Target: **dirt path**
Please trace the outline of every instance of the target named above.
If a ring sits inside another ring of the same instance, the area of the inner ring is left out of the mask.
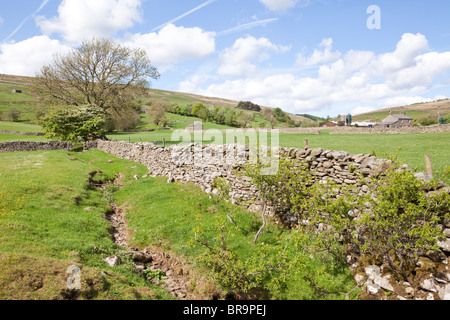
[[[115,243],[120,246],[125,247],[133,258],[135,265],[136,271],[148,280],[166,289],[172,296],[181,300],[187,300],[208,299],[205,297],[198,297],[198,295],[190,292],[188,289],[190,281],[190,270],[178,259],[165,252],[153,251],[147,248],[141,251],[128,245],[127,240],[129,236],[127,229],[126,221],[124,217],[124,209],[112,203],[111,208],[113,213],[105,217],[111,222],[112,230],[112,238]]]

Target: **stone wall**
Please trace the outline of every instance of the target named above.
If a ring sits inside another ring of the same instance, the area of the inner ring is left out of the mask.
[[[243,176],[238,177],[236,173],[242,166],[246,164],[250,156],[250,147],[236,144],[226,145],[201,145],[192,143],[186,146],[174,145],[166,148],[147,142],[141,142],[135,143],[97,140],[85,143],[84,150],[98,149],[114,156],[143,164],[149,169],[148,176],[167,176],[170,182],[178,181],[191,182],[197,184],[207,193],[216,194],[220,191],[215,188],[215,178],[222,178],[229,182],[230,190],[230,201],[234,204],[243,205],[251,211],[261,211],[262,203],[257,188],[251,184],[251,178]],[[281,147],[279,155],[305,162],[311,171],[313,183],[330,179],[340,185],[345,186],[349,185],[354,186],[357,193],[361,195],[368,194],[370,190],[366,183],[377,177],[388,169],[390,160],[380,159],[371,154],[351,154],[345,151],[327,150],[320,148],[311,149],[285,148]],[[290,226],[300,223],[297,215],[286,212],[280,218],[283,224]],[[418,173],[417,177],[426,180],[430,178],[426,173]],[[403,169],[409,169],[408,165],[403,165]]]
[[[8,142],[0,143],[0,152],[7,152],[26,151],[49,150],[72,150],[72,142],[62,142],[58,141],[42,142],[18,141]]]
[[[288,133],[311,134],[320,134],[320,131],[324,130],[329,131],[330,134],[410,134],[431,133],[435,133],[450,132],[450,124],[444,124],[442,125],[436,125],[420,127],[398,128],[393,128],[375,127],[371,128],[365,127],[339,127],[297,128],[285,128],[279,129],[280,133]]]
[[[215,187],[214,178],[223,178],[229,182],[231,202],[247,207],[250,211],[261,212],[263,203],[256,188],[252,185],[250,178],[236,175],[235,171],[248,161],[250,153],[249,147],[234,145],[217,146],[213,145],[205,146],[190,144],[186,146],[174,145],[167,148],[163,148],[151,143],[135,143],[103,141],[85,143],[85,149],[98,149],[121,158],[141,163],[149,169],[147,176],[168,176],[168,184],[177,181],[191,182],[199,185],[206,193],[215,194],[220,192]],[[365,265],[356,257],[347,257],[357,283],[364,288],[365,299],[436,300],[450,300],[450,221],[443,226],[447,239],[438,242],[441,250],[421,258],[415,272],[421,277],[419,286],[413,286],[405,281],[396,281],[385,265]],[[280,155],[304,161],[312,171],[314,182],[331,179],[342,185],[351,185],[356,187],[356,192],[362,195],[371,192],[364,181],[375,179],[389,167],[389,161],[377,158],[369,154],[350,154],[344,151],[326,150],[320,148],[312,149],[281,148]],[[279,217],[283,224],[290,226],[301,223],[295,215],[285,213]],[[421,179],[428,179],[427,174],[421,173],[416,176]],[[234,161],[225,161],[229,155],[234,155]],[[408,166],[404,164],[403,169],[408,170]],[[200,150],[202,157],[197,156]],[[444,188],[450,193],[449,187]]]
[[[45,136],[45,134],[40,132],[22,132],[14,131],[4,130],[0,130],[0,134],[7,134],[20,135],[37,136]]]

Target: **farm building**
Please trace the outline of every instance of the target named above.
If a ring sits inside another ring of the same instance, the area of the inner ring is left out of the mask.
[[[360,122],[352,122],[351,125],[353,127],[366,127],[371,128],[375,126],[377,124],[374,122],[367,122],[364,121]]]
[[[334,121],[327,121],[327,122],[319,126],[322,127],[334,127],[338,126],[338,123]]]
[[[201,122],[194,122],[194,124],[192,124],[186,127],[186,130],[191,131],[202,131],[204,128]]]
[[[390,112],[389,116],[384,119],[379,125],[379,126],[383,126],[385,128],[396,128],[413,127],[413,119],[407,116],[403,113],[404,114],[394,114],[393,115],[391,111]]]

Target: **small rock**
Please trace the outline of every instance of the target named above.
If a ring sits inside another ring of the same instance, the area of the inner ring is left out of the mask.
[[[448,285],[442,287],[438,287],[438,294],[442,301],[443,300],[450,300],[450,284],[446,284]]]
[[[114,256],[106,258],[102,261],[104,261],[109,265],[113,267],[119,265],[120,263],[120,258],[116,256]]]
[[[369,282],[366,285],[366,289],[367,293],[375,295],[378,294],[380,287],[377,285],[373,283]]]
[[[438,241],[438,244],[441,249],[446,252],[450,252],[450,239],[447,239],[443,241]]]
[[[388,275],[384,277],[378,276],[373,280],[375,284],[382,288],[386,290],[393,291],[394,291],[394,289],[392,285],[390,283],[390,275]]]
[[[93,211],[93,208],[89,207],[84,208],[85,211]]]
[[[428,175],[429,174],[422,172],[420,172],[413,175],[417,178],[417,179],[422,180],[426,182],[430,182],[432,178],[432,176]]]
[[[437,292],[436,284],[435,283],[434,278],[430,278],[425,280],[420,284],[423,289],[429,291],[433,292]]]
[[[376,277],[381,275],[381,269],[380,267],[375,265],[372,265],[365,268],[365,272],[369,278],[369,279],[373,280]]]
[[[113,160],[108,160],[108,163],[113,163]]]

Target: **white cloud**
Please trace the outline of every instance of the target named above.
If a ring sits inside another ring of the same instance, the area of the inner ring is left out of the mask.
[[[311,0],[260,0],[260,2],[266,6],[269,10],[277,12],[284,12],[288,10],[289,9],[293,8],[297,5],[305,6],[309,5],[310,1]]]
[[[266,38],[261,38],[257,39],[251,36],[247,36],[246,38],[237,39],[232,47],[224,50],[220,57],[220,64],[218,70],[218,74],[240,78],[245,78],[254,75],[257,71],[257,67],[254,63],[262,62],[270,58],[271,55],[276,53],[288,51],[290,48],[285,46],[275,45]]]
[[[0,19],[0,25],[3,24],[4,20],[1,16]]]
[[[435,99],[426,98],[419,96],[397,96],[399,97],[394,97],[387,99],[383,102],[383,106],[386,107],[395,107],[409,105],[417,103],[421,103],[434,101]]]
[[[370,112],[376,110],[376,108],[374,107],[360,106],[355,108],[350,112],[352,115],[356,115]]]
[[[62,38],[70,43],[77,44],[86,39],[95,36],[110,36],[121,30],[124,30],[133,26],[136,22],[140,22],[142,18],[140,8],[142,0],[63,0],[58,9],[58,16],[48,19],[42,16],[36,17],[36,23],[44,34],[48,35],[57,34],[61,34]]]
[[[280,107],[293,113],[299,113],[324,110],[334,105],[347,105],[350,109],[363,105],[367,107],[380,107],[406,104],[428,100],[420,96],[426,95],[428,91],[438,85],[439,78],[450,74],[450,52],[429,52],[427,39],[421,34],[404,34],[398,43],[395,51],[378,54],[368,51],[361,51],[351,50],[338,56],[333,54],[332,59],[326,54],[328,48],[331,55],[331,40],[325,40],[312,56],[302,61],[306,63],[320,63],[315,74],[307,77],[292,73],[274,74],[266,76],[258,74],[246,79],[226,80],[204,83],[202,87],[196,85],[196,90],[190,92],[213,96],[218,96],[238,100],[250,100],[265,106]],[[184,87],[188,87],[188,83],[184,82]]]
[[[170,24],[162,28],[158,33],[138,34],[129,34],[122,43],[127,46],[132,47],[138,47],[146,50],[153,64],[163,69],[168,68],[175,64],[186,60],[203,58],[215,52],[215,32],[206,32],[197,27],[192,28],[178,27]]]
[[[322,40],[320,46],[324,50],[315,49],[312,55],[308,58],[304,57],[302,54],[298,54],[296,64],[298,66],[315,66],[320,64],[329,62],[334,61],[340,58],[341,54],[338,52],[332,52],[332,44],[333,40],[330,38]]]
[[[5,43],[0,45],[0,73],[9,74],[28,76],[34,76],[40,70],[43,65],[51,63],[55,53],[62,52],[69,50],[70,48],[62,44],[57,40],[50,39],[48,36],[42,35],[44,36],[36,36],[17,43]]]

